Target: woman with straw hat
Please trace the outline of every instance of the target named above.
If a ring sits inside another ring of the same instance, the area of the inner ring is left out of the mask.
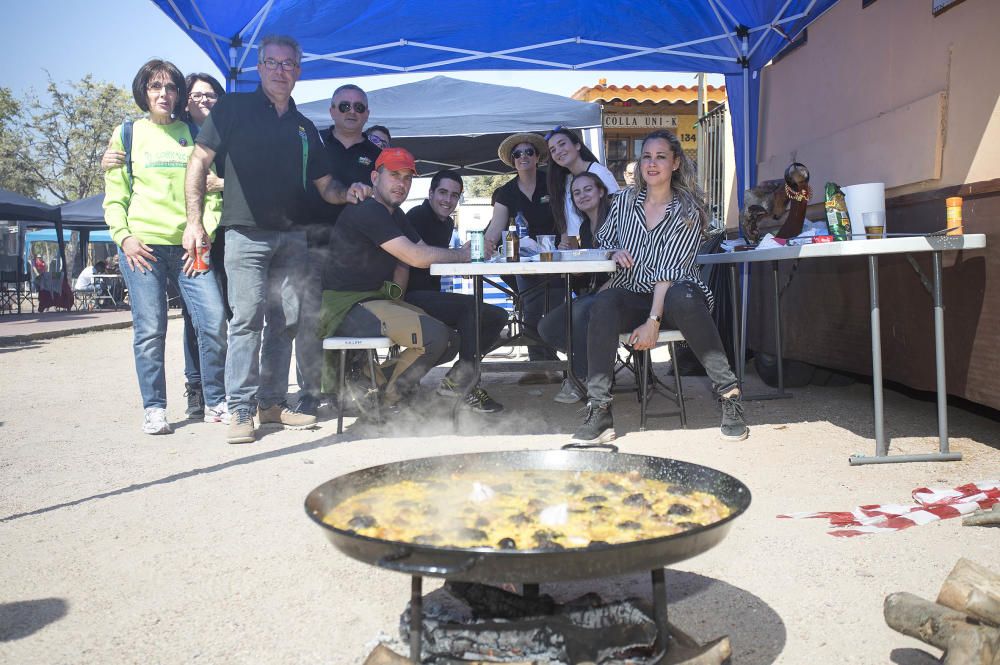
[[[487,251],[491,251],[499,242],[502,231],[508,227],[510,219],[522,215],[527,224],[528,236],[534,239],[541,235],[554,235],[556,231],[548,192],[545,172],[538,169],[539,164],[546,160],[548,152],[544,139],[535,133],[517,133],[506,138],[498,147],[498,157],[506,165],[516,170],[518,176],[497,189],[493,195],[494,206],[492,219],[487,228],[485,236]],[[537,324],[544,314],[546,298],[551,308],[561,302],[565,294],[560,287],[545,276],[516,276],[515,291],[528,294],[521,301],[526,331],[537,338]],[[533,345],[528,347],[529,359],[534,360],[554,360],[558,357],[553,350],[542,346]],[[529,373],[522,378],[521,383],[556,382],[562,377],[556,373]],[[543,282],[546,287],[534,289],[530,288]]]

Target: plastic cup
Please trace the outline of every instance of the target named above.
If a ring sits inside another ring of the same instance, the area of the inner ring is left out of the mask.
[[[862,213],[862,219],[864,226],[867,239],[883,239],[885,236],[885,211],[872,211]]]
[[[556,250],[556,235],[538,235],[537,238],[542,252],[552,252]]]

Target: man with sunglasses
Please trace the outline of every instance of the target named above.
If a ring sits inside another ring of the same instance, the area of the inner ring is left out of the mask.
[[[314,188],[310,193],[310,217],[306,226],[308,250],[308,263],[306,279],[302,289],[301,324],[295,342],[297,381],[300,389],[297,411],[315,416],[321,401],[322,340],[315,333],[318,322],[322,290],[322,268],[330,260],[329,234],[346,204],[328,204]],[[363,130],[369,115],[367,94],[360,87],[346,83],[334,90],[329,111],[334,124],[322,136],[333,177],[341,183],[370,185],[372,171],[381,149],[365,137]],[[361,201],[348,201],[351,205]]]
[[[225,383],[231,417],[227,443],[249,443],[255,440],[255,414],[265,424],[296,429],[314,425],[316,418],[286,405],[292,342],[299,323],[300,286],[307,257],[306,234],[295,224],[302,220],[306,189],[310,182],[327,202],[340,204],[358,202],[369,196],[372,188],[357,183],[345,185],[331,177],[327,158],[314,125],[296,109],[291,93],[301,73],[301,47],[291,36],[268,36],[260,41],[257,70],[262,84],[254,93],[225,95],[216,105],[203,124],[187,167],[185,190],[188,219],[182,242],[190,257],[210,243],[201,222],[208,171],[217,154],[225,160],[224,202],[221,222],[226,228],[225,264],[229,302],[232,309]]]

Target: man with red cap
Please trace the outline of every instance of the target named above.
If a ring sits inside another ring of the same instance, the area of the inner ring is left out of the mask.
[[[432,264],[470,261],[469,248],[451,249],[428,246],[398,207],[406,200],[416,170],[413,156],[403,148],[387,148],[380,153],[371,176],[373,197],[343,211],[330,235],[331,256],[324,271],[320,331],[324,336],[387,337],[405,349],[400,355],[387,361],[376,378],[384,386],[383,403],[389,406],[405,403],[416,393],[421,379],[431,368],[454,358],[458,350],[458,335],[453,329],[402,299],[410,267],[426,268]]]

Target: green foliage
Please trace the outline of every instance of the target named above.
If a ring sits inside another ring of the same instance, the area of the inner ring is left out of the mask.
[[[18,164],[26,149],[25,140],[20,128],[21,114],[21,105],[14,97],[10,89],[0,86],[0,187],[29,197],[35,197],[41,185],[40,179],[31,172]]]
[[[38,180],[43,190],[64,203],[100,193],[104,185],[100,161],[115,127],[124,119],[138,114],[130,93],[112,84],[94,81],[90,74],[77,82],[68,82],[64,88],[49,78],[47,86],[48,99],[42,100],[29,94],[26,105],[31,113],[20,122],[20,132],[25,146],[20,163],[27,173]]]
[[[510,181],[513,177],[517,177],[515,173],[500,175],[468,176],[463,176],[464,196],[476,198],[489,198],[493,195],[494,190]]]

